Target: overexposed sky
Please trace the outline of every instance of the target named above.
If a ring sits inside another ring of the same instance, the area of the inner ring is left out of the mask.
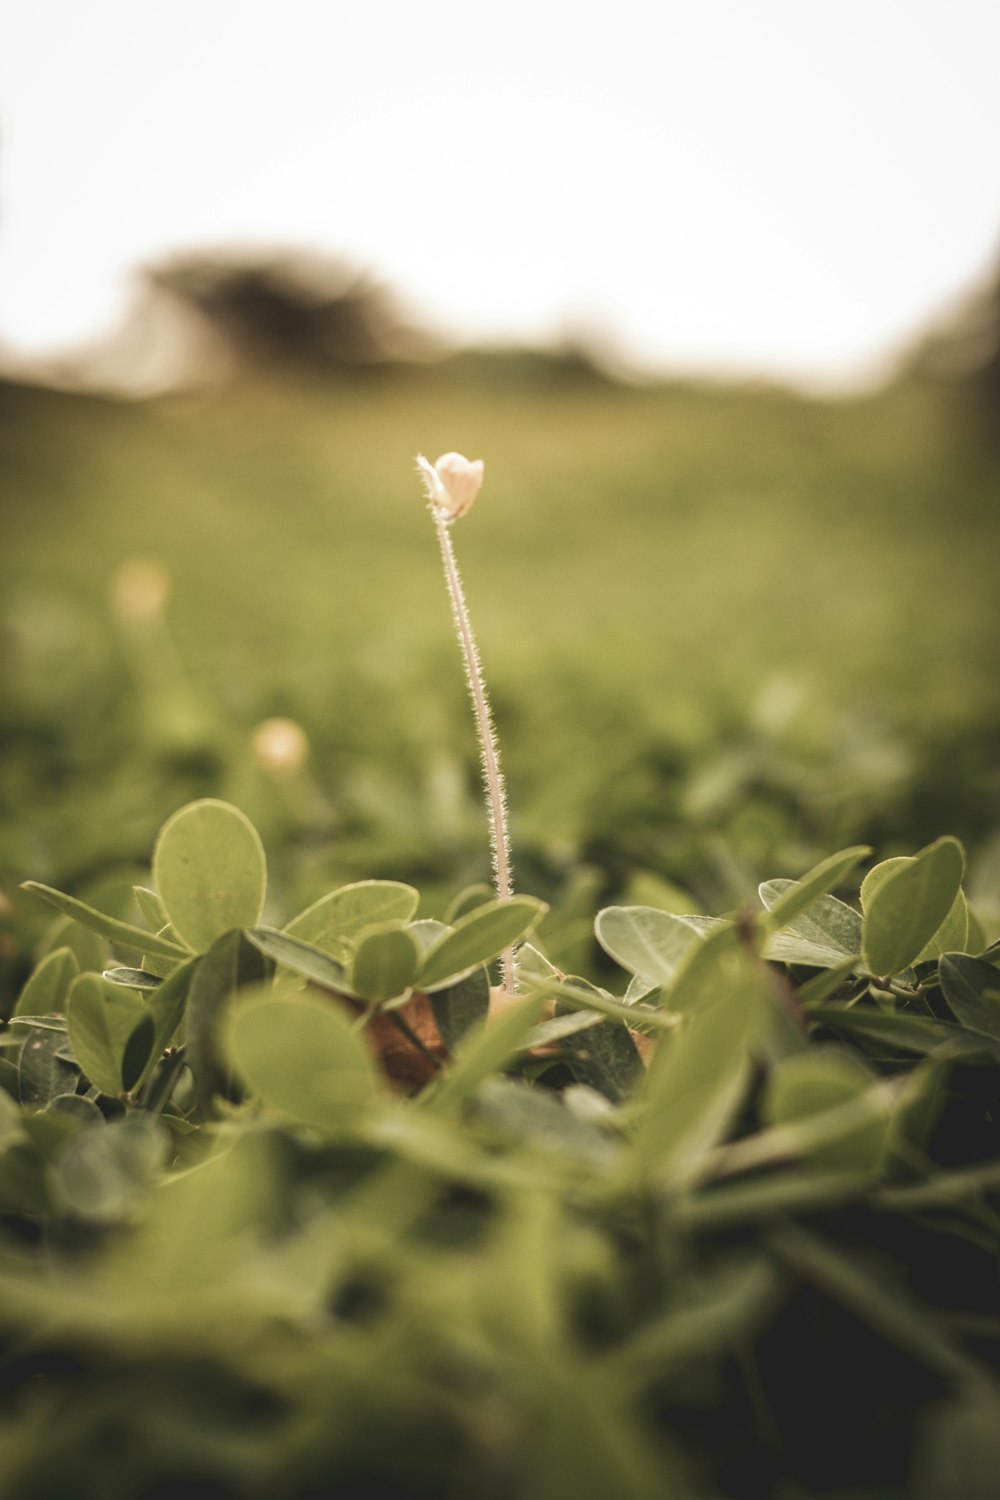
[[[510,340],[595,331],[626,357],[654,370],[763,374],[829,384],[863,378],[991,265],[1000,247],[1000,2],[993,0],[443,0],[12,0],[0,30],[0,345],[13,355],[58,352],[111,329],[123,311],[133,267],[173,251],[222,245],[307,246],[345,255],[400,292],[411,312],[453,336]]]

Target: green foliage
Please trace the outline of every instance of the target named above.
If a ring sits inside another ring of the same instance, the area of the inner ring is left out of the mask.
[[[617,905],[598,912],[594,929],[619,983],[562,977],[534,935],[519,964],[521,992],[490,1015],[488,964],[541,921],[544,902],[462,899],[448,922],[420,915],[418,892],[403,883],[372,880],[334,889],[283,929],[257,926],[265,894],[254,831],[233,808],[211,805],[219,846],[205,833],[203,801],[175,815],[155,847],[170,895],[142,886],[141,916],[200,945],[150,968],[83,969],[65,944],[43,953],[0,1040],[0,1322],[13,1389],[44,1359],[47,1399],[74,1413],[57,1442],[38,1442],[38,1407],[14,1402],[5,1413],[0,1479],[12,1498],[80,1490],[130,1500],[169,1481],[241,1500],[331,1492],[692,1497],[760,1495],[849,1493],[912,1500],[990,1491],[992,1418],[1000,1403],[1000,1327],[985,1309],[1000,1252],[1000,1173],[995,1144],[1000,1026],[998,954],[929,950],[959,933],[961,853],[952,839],[872,868],[863,885],[865,915],[834,894],[868,851],[847,849],[796,880],[765,881],[759,908],[728,919]],[[195,915],[212,879],[213,899],[203,926]],[[102,1434],[119,1433],[113,1460]]]

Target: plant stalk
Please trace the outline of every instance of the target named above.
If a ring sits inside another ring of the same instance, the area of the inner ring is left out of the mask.
[[[431,506],[440,547],[446,582],[464,662],[466,678],[473,705],[489,821],[493,876],[497,899],[508,901],[513,893],[505,782],[500,765],[498,745],[480,660],[454,552],[448,520],[441,509]],[[514,995],[516,982],[515,956],[513,946],[504,952],[501,960],[503,987],[508,994]]]

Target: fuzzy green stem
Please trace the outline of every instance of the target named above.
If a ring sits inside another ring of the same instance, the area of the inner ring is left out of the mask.
[[[489,820],[492,863],[495,889],[499,900],[508,901],[513,893],[505,784],[500,766],[498,746],[480,661],[452,543],[448,521],[443,511],[432,505],[431,510],[435,522],[455,625],[463,657],[467,682],[473,706]],[[503,987],[509,994],[514,994],[516,979],[514,949],[510,947],[502,956]]]

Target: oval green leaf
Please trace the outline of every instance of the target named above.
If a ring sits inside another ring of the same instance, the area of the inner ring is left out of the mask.
[[[387,924],[366,931],[360,939],[354,957],[351,972],[351,988],[354,994],[367,1001],[378,1002],[388,1001],[405,993],[412,985],[418,968],[420,953],[417,940],[405,927]]]
[[[504,902],[497,900],[479,905],[458,921],[449,932],[433,943],[424,956],[417,979],[418,986],[426,992],[456,981],[483,963],[490,961],[529,933],[548,909],[544,903],[530,896],[515,896]]]
[[[871,870],[860,888],[863,909],[862,956],[870,972],[877,976],[891,976],[906,968],[916,960],[948,916],[960,888],[964,872],[964,854],[961,844],[951,836],[937,840],[910,860],[885,862]]]
[[[311,995],[295,992],[269,991],[237,1004],[230,1018],[227,1046],[234,1065],[251,1090],[266,1104],[298,1122],[325,1133],[352,1125],[380,1092],[375,1062],[362,1040],[336,1006]]]
[[[420,894],[412,887],[401,882],[384,880],[366,880],[339,888],[319,899],[285,926],[286,933],[341,959],[346,958],[351,945],[364,928],[375,924],[408,922],[417,910]]]
[[[670,984],[687,953],[702,938],[698,928],[685,918],[653,907],[639,906],[612,906],[599,911],[595,921],[595,931],[598,941],[607,954],[629,972],[655,987]]]
[[[77,978],[70,992],[67,1016],[68,1035],[74,1056],[88,1079],[104,1095],[115,1098],[127,1093],[135,1086],[148,1063],[154,1040],[154,1021],[145,1003],[134,991],[120,987],[96,975],[84,974]]]
[[[764,956],[770,960],[819,968],[839,968],[849,959],[861,962],[862,919],[860,913],[831,895],[822,895],[811,901],[807,910],[801,910],[768,937],[763,948]],[[771,880],[759,886],[759,895],[766,909],[771,910],[799,883],[786,880]]]
[[[153,857],[153,875],[161,898],[176,934],[194,952],[204,951],[221,935],[235,928],[253,927],[260,919],[266,888],[266,861],[258,833],[245,815],[232,805],[213,799],[205,799],[187,805],[169,818],[158,835]]]

